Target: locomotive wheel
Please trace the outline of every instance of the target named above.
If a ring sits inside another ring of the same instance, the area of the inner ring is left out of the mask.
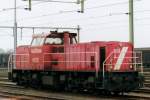
[[[103,92],[104,95],[111,95],[112,94],[111,91],[105,90]]]
[[[18,73],[17,74],[17,85],[22,86],[23,86],[22,77],[22,75]]]
[[[39,83],[38,80],[34,79],[32,79],[32,82],[31,80],[30,84],[32,88],[38,89],[40,85],[37,84]]]
[[[39,79],[37,74],[32,74],[31,77],[30,82],[29,82],[31,87],[36,89],[40,89],[42,84],[41,83],[40,79]]]
[[[114,90],[113,95],[117,96],[121,93],[119,91],[115,91]]]
[[[17,85],[22,86],[23,85],[21,81],[22,80],[17,80]]]

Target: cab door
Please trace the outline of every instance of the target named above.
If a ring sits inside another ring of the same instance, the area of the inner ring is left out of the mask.
[[[33,38],[30,49],[30,63],[33,70],[40,70],[44,68],[43,65],[44,67],[43,60],[43,49],[42,51],[43,47],[44,39],[46,38],[43,37],[35,37],[37,38]]]
[[[100,47],[99,50],[100,53],[99,54],[100,59],[99,57],[100,62],[99,60],[100,64],[99,67],[100,65],[100,70],[103,70],[103,62],[105,61],[106,57],[106,48],[104,47]]]

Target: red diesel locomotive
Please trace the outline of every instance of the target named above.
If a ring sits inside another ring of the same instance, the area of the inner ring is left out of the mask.
[[[76,38],[77,34],[68,32],[55,32],[57,31],[46,34],[33,35],[33,39],[31,45],[25,46],[21,46],[17,47],[17,50],[15,55],[16,57],[15,63],[16,67],[11,70],[13,71],[9,74],[12,80],[13,81],[21,85],[43,86],[44,85],[60,89],[60,88],[69,89],[98,90],[102,91],[102,90],[116,93],[125,92],[129,92],[135,89],[140,88],[143,84],[143,80],[142,75],[137,67],[142,66],[140,57],[135,56],[141,54],[133,52],[133,47],[131,43],[125,42],[116,42],[114,41],[110,42],[100,41],[84,43],[78,43]]]

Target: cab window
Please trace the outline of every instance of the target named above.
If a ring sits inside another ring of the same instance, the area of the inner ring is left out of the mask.
[[[45,41],[45,44],[63,44],[63,42],[62,38],[56,37],[47,37]]]
[[[74,37],[73,36],[70,40],[71,45],[72,44],[76,44],[77,42],[76,38]]]
[[[39,46],[43,45],[44,40],[45,39],[40,37],[38,38],[34,38],[32,41],[31,45],[34,46]]]
[[[74,36],[72,39],[73,44],[76,44],[77,42],[76,38]]]

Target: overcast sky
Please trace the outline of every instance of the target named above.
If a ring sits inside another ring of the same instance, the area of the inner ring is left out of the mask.
[[[27,7],[28,3],[28,2],[20,0],[17,0],[17,18],[18,26],[36,26],[69,27],[75,27],[79,24],[82,29],[80,33],[80,38],[81,42],[98,41],[128,41],[129,39],[128,24],[128,15],[125,13],[128,13],[128,0],[86,0],[85,5],[85,9],[84,13],[77,13],[76,11],[80,9],[80,6],[76,4],[70,4],[46,2],[37,2],[33,1],[32,4],[32,11],[27,11],[23,9],[23,8]],[[134,0],[135,22],[135,47],[150,47],[150,12],[150,0]],[[13,26],[13,18],[14,20],[13,12],[14,4],[14,0],[1,0],[0,3],[0,26]],[[7,49],[12,49],[13,47],[13,33],[12,29],[0,29],[0,48]],[[27,44],[29,44],[31,39],[32,34],[32,30],[27,29],[23,29],[22,34],[23,32],[23,37],[21,40],[21,30],[18,30],[18,45]],[[35,30],[35,33],[40,33],[45,32],[47,33],[51,30]],[[77,1],[75,0],[56,0],[59,1]]]

